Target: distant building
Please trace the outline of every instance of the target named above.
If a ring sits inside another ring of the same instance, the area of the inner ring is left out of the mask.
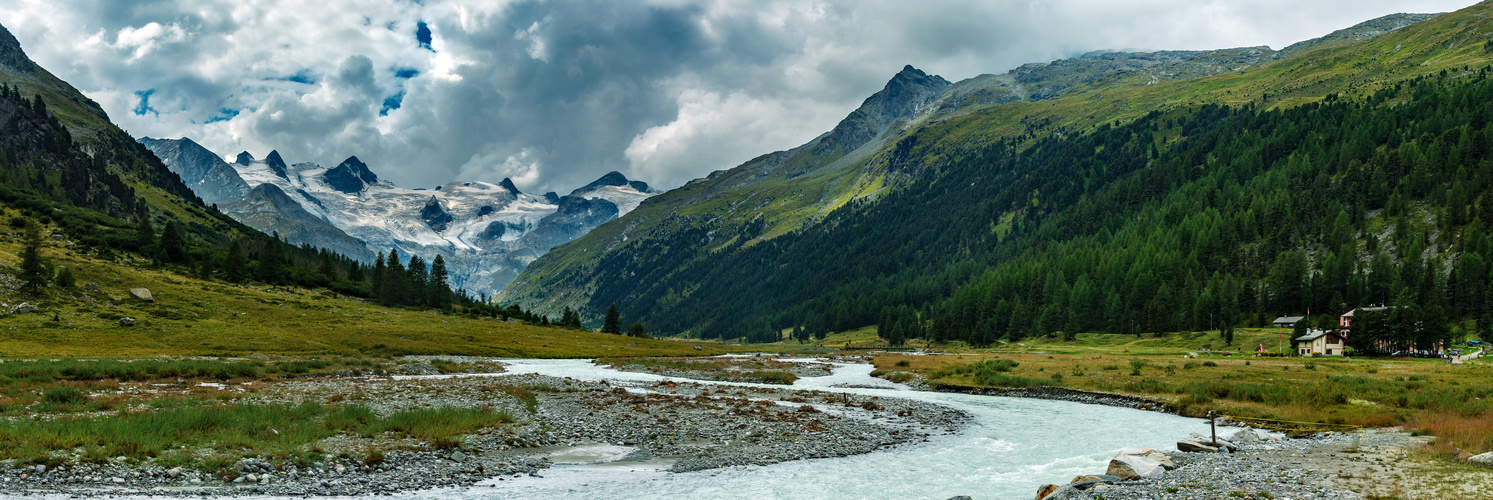
[[[1300,322],[1306,318],[1305,316],[1284,316],[1277,318],[1273,321],[1273,325],[1278,328],[1295,328],[1296,323]]]
[[[1309,330],[1307,334],[1294,339],[1300,356],[1342,356],[1345,345],[1344,337],[1336,332],[1320,330]]]
[[[1349,328],[1355,310],[1351,310],[1341,316],[1340,317],[1340,327],[1345,330]],[[1384,306],[1377,306],[1375,307],[1365,307],[1360,309],[1364,311],[1380,311],[1388,308]]]

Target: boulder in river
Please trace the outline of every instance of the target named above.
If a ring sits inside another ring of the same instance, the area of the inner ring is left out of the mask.
[[[1123,480],[1152,479],[1159,477],[1167,470],[1176,468],[1175,464],[1161,452],[1150,449],[1128,448],[1120,450],[1109,462],[1107,474],[1118,477]]]

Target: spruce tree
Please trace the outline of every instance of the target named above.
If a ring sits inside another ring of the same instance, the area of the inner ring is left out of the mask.
[[[184,263],[187,259],[187,251],[185,242],[180,232],[177,222],[173,220],[167,222],[162,232],[160,240],[161,252],[166,262],[176,264]]]
[[[445,261],[441,255],[437,254],[431,263],[427,288],[428,297],[427,302],[431,307],[443,309],[451,308],[452,294],[448,280],[448,272]],[[574,326],[580,327],[578,315]]]
[[[247,267],[246,260],[238,240],[233,240],[229,247],[226,259],[223,266],[224,277],[230,282],[235,283],[240,283],[247,279]]]
[[[397,249],[391,249],[386,260],[382,286],[379,295],[381,300],[387,305],[399,306],[407,304],[408,292],[410,287],[409,278],[401,262]]]
[[[428,282],[428,269],[423,259],[419,255],[414,255],[410,259],[407,271],[410,285],[408,291],[408,303],[417,306],[429,305],[427,302],[428,296],[427,292]]]
[[[609,308],[606,314],[602,331],[602,333],[617,334],[622,334],[620,314],[613,303]]]
[[[23,238],[22,260],[20,268],[20,278],[22,282],[22,289],[27,293],[33,296],[39,295],[46,284],[48,278],[45,265],[40,254],[42,240],[39,226],[34,222],[28,221],[24,229]]]
[[[155,241],[155,232],[148,215],[141,215],[136,228],[136,237],[135,239],[136,251],[143,255],[150,255],[154,249]]]
[[[271,238],[261,251],[255,278],[264,283],[274,285],[284,284],[287,279],[286,258],[278,238]]]

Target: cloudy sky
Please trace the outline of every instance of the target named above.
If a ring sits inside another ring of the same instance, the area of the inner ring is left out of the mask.
[[[261,158],[275,148],[289,161],[333,165],[356,154],[381,176],[405,187],[428,187],[455,180],[498,180],[509,176],[526,192],[567,191],[614,169],[666,189],[770,151],[794,147],[829,129],[907,63],[953,81],[1098,49],[1203,49],[1261,45],[1277,48],[1392,12],[1445,12],[1475,3],[1471,0],[1018,0],[923,2],[888,0],[676,0],[452,1],[442,0],[8,0],[0,4],[0,23],[12,31],[32,58],[100,103],[115,121],[136,136],[189,137],[228,158],[245,149]]]

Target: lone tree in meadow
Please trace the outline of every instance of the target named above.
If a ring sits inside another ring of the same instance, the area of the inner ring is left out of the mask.
[[[35,296],[40,294],[47,281],[48,273],[40,255],[40,251],[42,244],[40,229],[36,223],[28,221],[24,229],[22,259],[20,270],[20,276],[22,283],[22,287],[28,294]]]
[[[605,318],[604,324],[602,328],[602,333],[617,334],[622,334],[620,315],[613,303],[609,308]]]

